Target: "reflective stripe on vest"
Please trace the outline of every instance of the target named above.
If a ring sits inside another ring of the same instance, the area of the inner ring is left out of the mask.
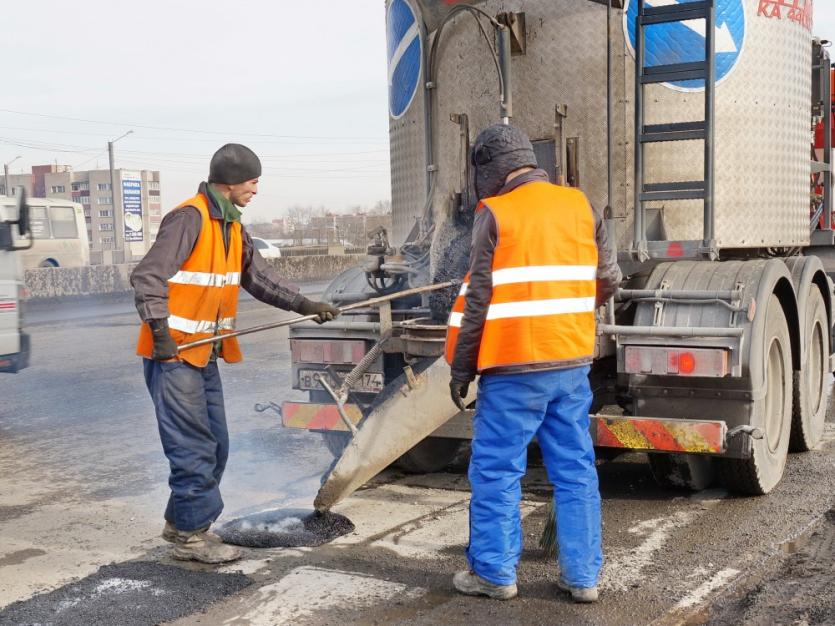
[[[215,274],[204,272],[192,272],[180,270],[172,277],[167,282],[172,283],[203,286],[222,287],[226,285],[240,285],[240,272],[230,272],[226,274]]]
[[[478,371],[505,366],[580,360],[593,357],[595,332],[595,308],[597,257],[594,216],[584,195],[579,191],[542,182],[524,184],[504,195],[484,200],[478,210],[490,210],[495,218],[498,238],[493,258],[492,293],[484,324],[478,358]],[[459,331],[465,314],[467,288],[465,283],[454,305],[448,322],[447,359],[452,364]]]
[[[169,328],[175,330],[190,334],[202,333],[211,334],[215,334],[219,331],[223,330],[234,331],[236,326],[236,318],[223,318],[215,321],[192,320],[169,314],[168,318]]]
[[[229,363],[242,359],[237,339],[222,337],[235,329],[239,287],[241,280],[243,253],[241,227],[238,222],[224,225],[222,221],[210,218],[208,198],[199,194],[174,209],[181,210],[185,207],[197,208],[201,217],[201,229],[192,251],[177,273],[168,280],[169,329],[172,337],[178,345],[217,336],[220,343],[220,356]],[[216,342],[182,351],[177,358],[202,368],[208,363]],[[153,339],[147,324],[142,324],[137,350],[139,355],[149,358],[153,347]]]

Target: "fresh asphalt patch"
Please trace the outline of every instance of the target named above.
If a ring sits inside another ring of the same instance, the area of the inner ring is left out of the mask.
[[[134,561],[103,566],[95,573],[77,582],[11,605],[0,611],[0,624],[19,626],[65,626],[92,625],[151,626],[204,610],[207,606],[248,586],[252,580],[240,573],[221,574],[209,571],[199,571],[157,562]]]
[[[226,543],[253,548],[300,547],[314,547],[322,545],[355,530],[354,524],[345,516],[327,511],[321,512],[302,509],[267,510],[265,511],[229,521],[216,530]]]

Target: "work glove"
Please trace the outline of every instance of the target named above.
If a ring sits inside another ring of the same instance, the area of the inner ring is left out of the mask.
[[[468,395],[469,382],[463,381],[458,381],[454,379],[449,382],[451,398],[455,405],[461,410],[465,410],[464,398]]]
[[[319,324],[335,319],[340,313],[339,309],[325,302],[321,302],[305,299],[298,308],[298,313],[304,316],[311,315],[318,315],[313,321]]]
[[[164,361],[169,360],[177,356],[178,352],[178,346],[170,334],[167,319],[156,319],[148,321],[153,337],[153,348],[151,358],[158,361]]]

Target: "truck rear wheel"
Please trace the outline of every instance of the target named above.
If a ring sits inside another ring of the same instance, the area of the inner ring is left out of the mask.
[[[793,385],[794,397],[790,447],[791,451],[808,451],[820,442],[823,433],[827,407],[827,393],[826,386],[829,379],[828,366],[829,340],[829,329],[824,300],[816,285],[812,285],[808,301],[805,331],[806,349],[805,359],[801,371],[793,372]]]
[[[763,439],[752,439],[752,456],[746,459],[717,459],[717,468],[720,480],[724,486],[730,490],[755,495],[761,495],[770,492],[781,480],[786,463],[791,427],[792,399],[792,370],[790,337],[786,318],[778,297],[772,293],[767,305],[761,358],[766,387],[764,397],[754,402],[751,425],[763,431]]]
[[[699,491],[707,488],[715,481],[716,475],[715,467],[713,458],[705,455],[683,454],[648,454],[651,471],[656,482],[659,486],[667,488],[688,489],[694,491]]]
[[[462,442],[458,439],[435,437],[429,437],[419,443],[399,458],[395,463],[400,469],[410,473],[430,473],[437,472],[445,468],[453,461],[459,450]]]

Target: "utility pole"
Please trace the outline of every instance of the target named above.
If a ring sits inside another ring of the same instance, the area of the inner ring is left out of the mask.
[[[124,218],[122,209],[121,192],[119,195],[119,202],[117,202],[117,198],[115,180],[115,165],[113,144],[123,138],[133,133],[133,131],[129,130],[118,138],[107,142],[108,150],[110,176],[111,198],[113,210],[114,226],[114,235],[113,252],[118,251],[120,239],[124,242],[122,246],[123,254],[122,262],[126,262],[124,252],[127,248],[124,241],[124,227],[123,222]]]
[[[9,162],[4,163],[5,189],[5,195],[8,196],[14,195],[11,192],[9,172],[9,165],[15,161],[21,158],[21,156],[17,156]]]

